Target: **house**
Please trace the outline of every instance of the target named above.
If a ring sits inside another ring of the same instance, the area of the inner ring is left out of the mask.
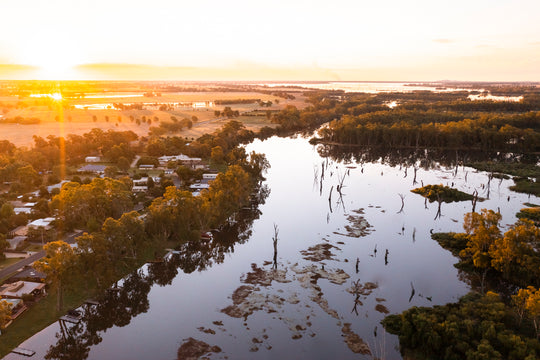
[[[18,236],[26,236],[28,232],[28,226],[26,225],[22,226],[19,226],[13,230],[8,233],[7,235],[12,238]]]
[[[21,213],[27,214],[31,214],[32,210],[32,208],[30,207],[15,207],[13,210],[15,214],[23,214]]]
[[[21,201],[9,201],[12,206],[15,213],[16,214],[20,214],[22,213],[27,214],[31,214],[32,209],[35,204],[36,203],[31,202],[27,202],[25,203]]]
[[[140,165],[139,168],[141,170],[149,170],[154,169],[154,165],[150,164],[142,164],[144,165]]]
[[[142,178],[135,180],[134,178],[133,182],[133,185],[136,186],[146,186],[148,182],[148,177],[143,177]]]
[[[30,282],[22,281],[18,281],[10,284],[1,291],[0,292],[0,297],[8,299],[20,299],[25,294],[31,294],[35,296],[46,295],[45,287],[45,283]]]
[[[205,189],[209,189],[210,187],[211,186],[207,183],[204,183],[200,182],[202,183],[197,183],[190,185],[190,189],[193,191],[199,191]]]
[[[82,167],[77,170],[79,172],[87,172],[99,174],[104,174],[104,173],[106,166],[104,165],[97,165],[89,164]]]
[[[22,235],[24,236],[19,235],[7,240],[10,245],[9,249],[11,250],[15,250],[19,245],[27,239],[27,236]]]
[[[188,156],[183,154],[178,154],[180,155],[164,156],[158,158],[160,165],[165,166],[168,162],[172,161],[176,161],[182,164],[183,165],[192,166],[192,167],[201,163],[202,159],[200,158],[192,158]]]
[[[216,173],[204,173],[202,176],[203,180],[215,180],[217,178],[218,174]]]
[[[146,192],[148,191],[148,187],[146,185],[144,186],[133,186],[132,189],[133,193],[137,193]]]
[[[47,186],[47,190],[49,193],[54,189],[61,189],[62,185],[71,181],[67,180],[62,180],[61,182],[53,185]]]
[[[101,160],[102,159],[98,156],[88,156],[85,158],[85,162],[87,163],[91,163],[100,162]]]
[[[28,228],[37,228],[35,229],[42,227],[46,230],[52,229],[50,223],[56,219],[53,217],[47,217],[49,218],[45,218],[37,219],[33,221],[28,224]]]

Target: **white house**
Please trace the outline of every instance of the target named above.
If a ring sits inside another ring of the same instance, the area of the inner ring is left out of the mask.
[[[37,228],[42,227],[46,229],[49,229],[50,227],[50,223],[56,219],[53,217],[47,217],[49,218],[45,218],[37,219],[29,223],[28,225],[29,229],[31,227]]]
[[[78,169],[78,172],[90,172],[99,174],[103,174],[105,170],[106,166],[104,165],[96,165],[88,164]]]
[[[88,156],[85,158],[85,162],[87,163],[91,163],[100,162],[101,160],[102,159],[98,156]]]

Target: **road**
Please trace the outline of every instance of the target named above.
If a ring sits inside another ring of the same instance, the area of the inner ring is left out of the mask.
[[[35,261],[40,259],[45,256],[45,251],[42,250],[24,259],[1,270],[0,271],[0,280],[14,273],[25,266],[29,265]],[[71,234],[66,237],[64,241],[70,244],[75,243],[75,238],[81,234],[82,232],[79,231]]]

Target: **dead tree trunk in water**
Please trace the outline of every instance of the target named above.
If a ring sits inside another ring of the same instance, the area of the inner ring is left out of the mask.
[[[274,254],[273,257],[273,268],[276,269],[277,269],[277,252],[278,234],[279,232],[277,224],[274,223],[274,235],[272,239],[273,241]]]
[[[397,195],[400,197],[401,201],[401,207],[399,211],[397,212],[398,214],[403,212],[404,206],[404,201],[405,195],[404,195],[400,193]]]
[[[473,194],[472,205],[472,211],[474,214],[476,206],[476,205],[478,198],[478,192],[476,189]]]
[[[334,212],[332,210],[331,202],[331,198],[333,189],[333,187],[332,185],[330,192],[328,200],[329,204],[330,213]]]
[[[489,201],[490,195],[490,184],[493,177],[493,173],[490,173],[488,177],[488,181],[486,187],[487,185],[487,198]]]
[[[436,219],[441,217],[441,209],[442,199],[441,201],[440,196],[437,192],[437,199],[438,205],[438,209],[435,217],[434,220],[436,220]]]
[[[413,167],[414,171],[413,185],[416,185],[417,183],[416,179],[417,177],[417,170],[418,170],[416,166]]]

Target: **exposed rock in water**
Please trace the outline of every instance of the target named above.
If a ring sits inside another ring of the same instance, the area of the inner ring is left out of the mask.
[[[337,260],[333,258],[336,255],[331,252],[331,249],[336,249],[340,250],[340,249],[330,244],[326,243],[320,243],[300,252],[303,256],[305,260],[316,262],[319,262],[323,260]]]
[[[286,278],[286,270],[274,270],[276,269],[269,270],[265,270],[256,266],[256,264],[252,263],[251,267],[253,271],[246,274],[245,278],[243,280],[244,283],[255,285],[266,286],[270,286],[273,280],[274,281],[282,283],[287,283],[292,281]]]
[[[213,321],[213,324],[217,326],[223,326],[223,322],[221,321]]]
[[[345,338],[345,342],[351,351],[355,353],[359,353],[365,355],[372,355],[368,345],[355,333],[350,328],[351,324],[346,322],[342,328],[342,332]]]
[[[182,344],[178,350],[177,355],[178,360],[194,360],[199,359],[203,356],[208,354],[212,352],[215,353],[219,353],[223,350],[217,346],[211,346],[205,342],[194,339],[190,337]]]
[[[333,232],[336,234],[351,237],[355,237],[357,238],[365,236],[372,232],[371,226],[363,216],[364,212],[363,209],[357,209],[352,211],[358,215],[349,215],[347,218],[350,224],[345,226],[347,233],[345,234],[337,232]]]
[[[268,313],[272,313],[277,312],[277,309],[281,308],[286,300],[278,296],[271,294],[264,295],[258,292],[261,289],[243,285],[234,291],[233,298],[233,304],[220,311],[234,318],[242,318],[246,319],[256,311],[264,310]]]
[[[200,328],[196,328],[200,331],[205,333],[214,335],[215,333],[215,331],[211,329],[207,329],[203,327],[198,327]]]
[[[379,312],[384,314],[388,314],[390,312],[385,306],[381,304],[378,304],[375,306],[375,310]]]
[[[306,275],[304,276],[299,276],[297,279],[305,289],[311,287],[310,283],[315,285],[319,279],[326,279],[335,284],[340,285],[346,282],[346,280],[350,277],[345,271],[341,269],[334,270],[324,270],[314,265],[307,266],[301,269],[297,269],[296,265],[291,266],[291,270],[300,275]]]
[[[241,286],[235,290],[232,296],[233,303],[236,305],[242,303],[246,297],[250,295],[250,293],[252,293],[255,287],[244,285],[242,286]]]

